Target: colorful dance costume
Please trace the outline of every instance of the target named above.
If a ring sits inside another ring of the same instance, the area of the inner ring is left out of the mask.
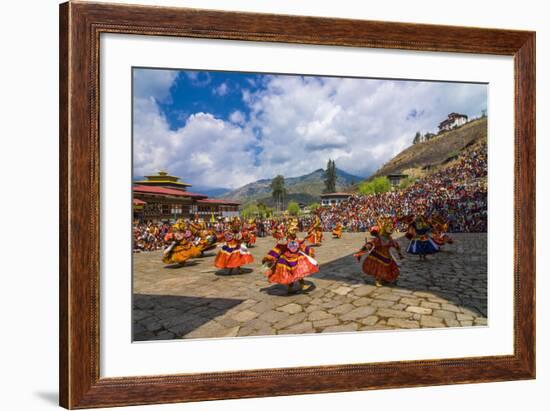
[[[217,236],[213,231],[209,230],[201,230],[198,234],[196,241],[196,246],[201,249],[201,254],[212,249],[216,248],[217,244]]]
[[[165,237],[165,241],[171,243],[164,251],[162,261],[166,264],[184,264],[188,259],[201,256],[201,250],[192,243],[192,233],[188,230],[184,232],[177,228],[175,232],[168,233]]]
[[[253,246],[256,242],[256,225],[252,223],[247,224],[249,225],[244,226],[244,227],[241,233],[242,234],[243,242],[247,245],[245,246],[249,247]]]
[[[322,242],[323,238],[323,234],[319,217],[316,217],[315,221],[312,225],[308,230],[308,233],[306,238],[304,239],[315,245],[320,245]]]
[[[289,293],[292,291],[292,287],[295,282],[299,282],[300,288],[304,289],[305,285],[303,278],[319,271],[318,263],[311,255],[313,250],[297,239],[295,233],[291,232],[288,236],[288,241],[283,244],[279,243],[271,250],[262,261],[268,268],[265,273],[269,282],[287,285]]]
[[[402,258],[399,244],[390,236],[393,231],[393,223],[388,220],[371,229],[372,240],[367,239],[365,244],[358,253],[354,254],[359,262],[363,255],[367,255],[362,264],[362,271],[366,274],[374,277],[377,286],[381,286],[383,282],[393,283],[397,281],[400,271],[397,263],[390,252],[390,248],[395,248],[400,258]]]
[[[429,219],[432,226],[432,231],[431,235],[434,242],[440,247],[446,244],[451,244],[454,242],[451,236],[447,234],[448,228],[448,223],[440,217],[436,216]]]
[[[241,266],[252,263],[254,260],[252,255],[248,251],[245,246],[241,243],[240,238],[236,238],[235,234],[231,232],[226,232],[224,237],[225,243],[221,248],[215,259],[214,264],[217,268],[230,270],[230,272],[235,268],[240,269]]]
[[[281,224],[275,226],[273,229],[272,235],[277,241],[284,239],[284,225],[283,223],[279,223]]]
[[[415,255],[419,255],[420,259],[425,259],[426,255],[435,253],[439,251],[439,247],[430,236],[431,226],[422,215],[418,215],[408,228],[408,236],[412,238],[407,248],[407,252]]]
[[[332,231],[332,234],[333,238],[339,239],[343,236],[342,235],[343,228],[341,223],[337,223],[335,227]]]

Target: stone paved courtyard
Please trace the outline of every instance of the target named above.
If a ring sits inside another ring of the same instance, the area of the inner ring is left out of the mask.
[[[165,266],[161,261],[161,251],[134,254],[134,286],[133,331],[135,341],[183,338],[199,338],[373,330],[388,329],[478,326],[487,325],[487,253],[486,234],[453,234],[455,242],[423,263],[405,252],[408,240],[398,235],[404,258],[400,261],[401,274],[397,285],[376,288],[372,278],[366,278],[352,255],[363,243],[364,233],[344,233],[342,240],[331,239],[330,233],[325,233],[323,244],[316,248],[316,258],[320,264],[320,272],[306,278],[308,287],[304,292],[287,296],[285,286],[269,284],[260,269],[262,258],[274,244],[274,238],[259,238],[255,247],[250,249],[255,259],[254,264],[247,266],[242,274],[228,275],[212,266],[216,250],[208,252],[205,257],[192,260],[184,266]]]

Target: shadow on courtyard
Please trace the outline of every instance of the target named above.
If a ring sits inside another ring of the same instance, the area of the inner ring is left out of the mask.
[[[428,256],[428,261],[419,261],[418,257],[406,253],[407,240],[400,240],[400,244],[404,258],[396,261],[400,264],[400,276],[396,285],[388,285],[391,287],[408,290],[415,292],[427,292],[446,300],[451,304],[476,311],[487,318],[487,270],[480,270],[480,264],[487,266],[487,258],[482,255],[471,255],[456,253],[450,245],[437,254]],[[352,254],[348,255],[320,265],[320,272],[308,277],[314,280],[318,278],[352,284],[360,282],[371,285],[375,284],[374,278],[363,273],[362,268],[363,258],[359,264]]]
[[[215,275],[223,277],[239,276],[242,275],[251,274],[254,270],[251,268],[247,268],[241,267],[240,272],[236,269],[232,269],[231,273],[229,269],[222,269],[215,271]]]
[[[269,295],[278,296],[294,296],[298,294],[307,294],[313,291],[317,288],[315,284],[311,281],[305,280],[306,288],[300,290],[296,284],[289,294],[287,285],[276,284],[266,287],[260,289],[261,292],[265,292]]]
[[[132,329],[133,341],[164,340],[181,338],[203,325],[222,315],[227,311],[245,301],[241,299],[215,298],[184,296],[165,295],[133,294]]]
[[[192,261],[187,260],[184,264],[179,263],[169,264],[165,265],[164,268],[169,269],[179,269],[193,266],[198,265],[198,262],[196,261],[190,260]]]

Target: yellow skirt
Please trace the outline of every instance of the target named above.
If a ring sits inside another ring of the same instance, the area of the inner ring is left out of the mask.
[[[174,246],[172,250],[168,253],[164,255],[162,261],[166,264],[174,264],[178,263],[182,264],[191,258],[201,256],[201,248],[188,244],[186,245],[178,245]]]

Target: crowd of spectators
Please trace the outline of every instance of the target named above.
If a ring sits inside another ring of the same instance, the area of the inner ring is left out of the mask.
[[[383,193],[367,195],[353,195],[347,200],[333,207],[319,208],[316,213],[297,217],[299,231],[306,232],[319,215],[324,231],[331,231],[338,223],[342,223],[345,229],[352,232],[367,231],[377,223],[377,219],[382,216],[403,217],[422,213],[428,217],[436,215],[449,221],[449,232],[487,232],[487,145],[476,145],[464,151],[455,159],[439,170],[418,179],[406,188],[397,189]],[[134,252],[159,250],[165,247],[164,237],[169,232],[170,226],[169,222],[147,223],[136,222],[133,227],[134,245]],[[270,218],[258,218],[254,220],[256,235],[260,237],[271,236],[281,225],[286,226],[296,217],[287,216]],[[233,227],[230,219],[221,218],[213,222],[205,222],[206,228],[220,234]],[[404,232],[407,228],[405,223],[398,222],[397,229]],[[252,223],[243,220],[243,224]]]
[[[379,216],[388,216],[399,217],[417,214],[421,212],[428,216],[437,215],[449,221],[449,232],[487,232],[487,145],[479,145],[465,150],[458,158],[437,171],[417,180],[408,187],[383,193],[361,196],[355,195],[337,206],[323,209],[320,214],[324,229],[331,230],[338,222],[342,222],[348,231],[365,231],[375,224]],[[405,226],[397,226],[401,231]]]

